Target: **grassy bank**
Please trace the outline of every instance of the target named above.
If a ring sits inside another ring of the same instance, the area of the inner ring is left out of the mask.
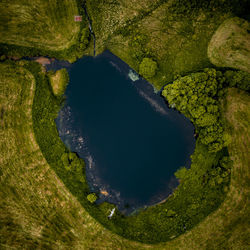
[[[77,5],[77,1],[66,0],[60,1],[44,1],[38,0],[32,1],[22,0],[24,1],[17,0],[11,1],[1,1],[0,6],[0,49],[1,53],[9,56],[20,57],[24,56],[45,55],[52,57],[56,57],[59,59],[65,59],[70,61],[74,61],[78,57],[82,56],[89,38],[88,24],[80,5]],[[75,22],[73,16],[83,14],[83,22]]]
[[[53,93],[55,96],[59,96],[59,97],[63,95],[66,89],[67,83],[68,85],[69,77],[66,69],[65,68],[60,70],[59,70],[55,72],[49,72],[49,78]]]

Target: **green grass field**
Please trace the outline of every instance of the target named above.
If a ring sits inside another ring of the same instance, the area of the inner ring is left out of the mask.
[[[171,0],[145,1],[138,7],[134,0],[108,2],[107,1],[87,1],[88,10],[93,21],[93,26],[96,36],[97,53],[101,53],[106,48],[122,59],[138,72],[140,63],[143,57],[148,56],[156,60],[159,66],[158,74],[149,80],[158,90],[165,84],[172,81],[178,74],[184,75],[191,72],[195,72],[207,67],[212,66],[207,55],[207,48],[210,40],[216,30],[223,21],[234,15],[235,8],[230,1],[215,5],[211,7],[206,7],[206,1],[200,2],[200,6],[188,4],[196,1],[175,1]],[[244,11],[244,1],[238,6],[243,7],[238,12]]]

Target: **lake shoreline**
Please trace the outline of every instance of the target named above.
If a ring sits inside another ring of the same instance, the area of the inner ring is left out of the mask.
[[[98,178],[99,175],[96,171],[95,167],[93,167],[94,164],[92,155],[88,151],[83,154],[79,155],[85,160],[86,166],[86,174],[89,185],[92,192],[96,192],[99,194],[99,198],[98,203],[101,203],[105,201],[117,205],[120,211],[127,215],[138,209],[144,208],[158,204],[167,199],[174,191],[178,186],[178,180],[174,176],[167,189],[164,189],[155,196],[150,199],[146,206],[144,205],[136,207],[133,206],[128,208],[128,204],[119,198],[119,193],[116,191],[111,189],[107,184],[101,182]],[[133,83],[129,78],[128,74],[131,69],[128,65],[119,58],[114,55],[110,51],[106,51],[101,54],[96,56],[97,57],[92,57],[94,61],[96,60],[103,59],[108,60],[111,65],[119,72],[119,74],[123,75],[130,81],[131,81],[131,85],[136,88],[139,93],[157,112],[161,112],[161,115],[165,115],[172,110],[166,104],[165,98],[163,98],[159,92],[155,93],[153,85],[141,78]],[[79,136],[79,132],[74,131],[70,131],[70,133],[68,128],[67,133],[69,134],[73,134],[73,138],[75,135],[75,142],[77,137],[85,140],[84,136],[82,135]],[[188,126],[192,126],[193,126],[188,119],[181,114],[179,112],[176,119],[180,119],[185,120],[191,124]],[[60,125],[57,121],[57,125],[59,128],[59,133],[62,140],[66,136],[65,131],[60,133],[60,128],[64,125]],[[186,136],[188,136],[190,141],[193,141],[193,132],[191,136],[189,131]],[[79,151],[80,146],[75,145],[73,151]],[[189,168],[191,163],[189,158],[185,165]],[[70,71],[74,64],[73,62],[67,69]],[[189,156],[193,152],[194,144],[190,151]],[[68,110],[64,110],[67,114],[69,116],[70,111]],[[102,190],[105,190],[105,194],[103,194]],[[85,56],[83,58],[78,60],[84,60]],[[66,107],[67,108],[67,103],[62,110]],[[66,104],[67,102],[67,94],[66,96]],[[63,115],[59,113],[59,117]],[[192,127],[192,131],[194,132],[194,128]],[[69,144],[67,146],[72,149]],[[69,118],[68,117],[69,121],[73,118]]]

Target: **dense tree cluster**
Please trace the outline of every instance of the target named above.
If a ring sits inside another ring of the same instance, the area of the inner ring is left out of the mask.
[[[162,93],[166,98],[171,107],[175,107],[192,121],[196,128],[196,133],[198,133],[200,141],[209,147],[209,151],[215,152],[220,150],[224,147],[227,146],[230,141],[230,136],[224,131],[222,122],[220,118],[220,108],[218,99],[218,95],[222,95],[222,88],[225,78],[222,73],[213,69],[205,69],[204,72],[192,74],[178,79],[172,84],[166,86]]]

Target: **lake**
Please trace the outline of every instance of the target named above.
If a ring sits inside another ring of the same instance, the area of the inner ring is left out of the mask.
[[[87,180],[92,191],[100,193],[100,198],[98,202],[108,201],[117,205],[119,209],[125,213],[129,213],[143,207],[152,205],[161,201],[171,194],[178,184],[177,180],[174,176],[174,172],[182,166],[190,167],[190,156],[194,150],[195,143],[193,126],[189,120],[175,110],[168,108],[163,98],[153,89],[152,85],[134,73],[123,61],[107,51],[96,57],[84,57],[68,67],[70,82],[66,91],[66,103],[60,112],[56,121],[60,137],[67,146],[85,160]]]

